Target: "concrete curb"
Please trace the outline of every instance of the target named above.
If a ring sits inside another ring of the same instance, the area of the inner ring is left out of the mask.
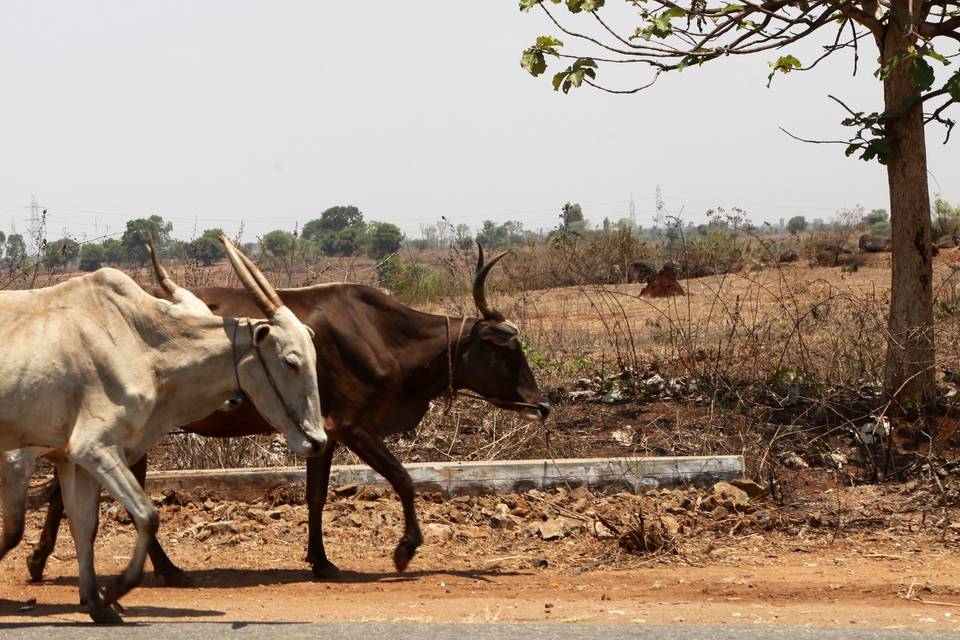
[[[532,489],[547,490],[559,487],[585,486],[597,490],[626,490],[636,492],[658,487],[709,486],[718,481],[738,478],[744,474],[743,456],[693,456],[687,457],[608,458],[435,463],[412,463],[404,465],[413,479],[418,492],[437,491],[447,494],[489,494],[522,492]],[[147,477],[147,489],[153,493],[169,489],[187,492],[201,489],[237,499],[255,499],[280,486],[305,483],[305,469],[296,467],[151,472]],[[382,486],[388,485],[381,476],[365,465],[333,466],[330,487],[347,484]]]

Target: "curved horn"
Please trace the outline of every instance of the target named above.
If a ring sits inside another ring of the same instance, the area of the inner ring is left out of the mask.
[[[154,239],[150,234],[146,248],[151,258],[156,278],[159,284],[169,296],[173,296],[179,288],[171,279],[162,265],[159,260],[155,246]]]
[[[509,252],[505,251],[492,258],[488,263],[484,264],[483,248],[478,241],[478,259],[473,288],[473,296],[475,303],[483,318],[502,322],[506,319],[501,312],[488,306],[485,296],[485,280],[491,268]]]
[[[238,277],[246,289],[252,294],[257,305],[265,314],[267,318],[273,318],[279,307],[273,303],[263,290],[254,276],[243,260],[242,255],[225,235],[221,235],[220,239],[225,249],[227,255]]]
[[[239,256],[266,296],[277,308],[283,307],[284,304],[274,288],[258,268],[243,252],[238,250]]]

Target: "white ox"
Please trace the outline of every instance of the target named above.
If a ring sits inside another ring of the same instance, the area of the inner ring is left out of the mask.
[[[309,330],[287,309],[258,269],[224,237],[220,238],[241,281],[254,295],[269,320],[234,319],[215,316],[191,293],[174,285],[155,261],[162,286],[172,294],[173,303],[150,296],[125,274],[108,268],[41,290],[0,292],[0,325],[5,328],[0,350],[0,451],[7,451],[3,468],[4,535],[0,559],[22,536],[28,473],[34,456],[41,452],[56,462],[78,560],[80,597],[95,622],[121,622],[111,605],[140,582],[147,548],[159,522],[150,500],[128,468],[128,462],[137,460],[160,438],[177,426],[205,417],[242,392],[278,431],[285,434],[290,448],[300,455],[317,455],[326,443],[316,377],[316,355]],[[92,559],[101,485],[130,512],[138,533],[133,555],[121,575],[100,595]]]

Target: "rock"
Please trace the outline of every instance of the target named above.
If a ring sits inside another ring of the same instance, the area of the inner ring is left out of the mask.
[[[560,518],[555,518],[539,523],[538,529],[540,536],[543,540],[558,540],[571,535],[571,529],[565,520]]]
[[[839,470],[846,464],[848,463],[848,459],[846,455],[838,452],[831,452],[823,455],[823,463],[825,467]]]
[[[672,538],[678,535],[680,531],[680,526],[678,521],[674,517],[667,515],[659,517],[659,519],[664,531],[664,534],[668,537]]]
[[[784,251],[779,255],[778,260],[781,263],[791,263],[797,261],[798,257],[799,257],[797,251],[792,249],[789,249]]]
[[[718,502],[727,506],[732,506],[736,511],[748,505],[750,499],[748,494],[743,490],[726,482],[717,482],[713,488],[713,493]]]
[[[936,246],[941,249],[947,249],[956,247],[957,245],[955,238],[951,235],[944,235],[936,240]]]
[[[614,404],[623,401],[623,395],[618,391],[612,391],[608,393],[601,397],[601,402],[608,404]]]
[[[632,429],[626,428],[624,429],[616,430],[611,433],[611,439],[618,444],[624,446],[631,446],[633,442],[633,433]]]
[[[514,529],[518,527],[522,524],[522,520],[516,516],[512,515],[508,506],[502,502],[496,505],[493,513],[490,517],[490,523],[491,527],[501,529]]]
[[[753,481],[748,479],[738,479],[729,481],[731,485],[745,492],[751,500],[764,496],[766,494],[766,490],[764,487]]]
[[[546,558],[537,558],[532,560],[531,561],[531,565],[536,568],[543,569],[547,568],[550,564]]]
[[[794,469],[805,469],[809,468],[809,464],[798,454],[794,452],[786,452],[781,456],[781,461],[787,468]]]
[[[862,234],[858,241],[858,245],[861,252],[868,253],[872,253],[885,252],[890,250],[890,238],[873,234]]]
[[[772,526],[772,522],[771,517],[769,511],[765,510],[758,510],[754,515],[756,521],[759,526],[766,528]]]
[[[593,534],[598,538],[605,539],[614,538],[616,534],[600,521],[598,520],[592,522],[591,529]]]
[[[574,402],[584,400],[591,398],[594,394],[594,392],[589,390],[581,390],[579,391],[573,391],[568,394],[568,397],[571,402]]]
[[[213,510],[216,506],[216,504],[211,500],[207,499],[203,504],[202,506],[204,510],[209,511]]]
[[[359,488],[356,484],[345,484],[333,488],[334,495],[341,497],[348,497],[356,494]]]
[[[865,424],[860,426],[859,431],[860,438],[865,445],[871,445],[881,443],[890,433],[890,422],[888,418],[884,417],[875,418]]]
[[[453,535],[453,529],[448,525],[437,523],[430,523],[425,526],[425,529],[428,539],[432,538],[442,542],[446,542],[452,539]]]

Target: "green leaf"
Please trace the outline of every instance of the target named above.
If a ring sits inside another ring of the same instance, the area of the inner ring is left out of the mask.
[[[960,101],[960,70],[948,79],[944,86],[953,100]]]
[[[793,70],[803,68],[801,63],[794,55],[786,55],[779,58],[774,62],[769,63],[772,68],[772,70],[768,77],[768,88],[770,85],[773,78],[778,71],[784,74],[790,73]]]
[[[520,0],[519,7],[522,12],[528,12],[537,5],[541,4],[543,0]]]
[[[533,47],[531,47],[523,52],[521,59],[521,67],[533,76],[536,77],[540,75],[545,71],[547,67],[543,52]]]
[[[913,58],[912,73],[914,82],[918,90],[921,92],[929,90],[933,85],[935,79],[934,75],[934,71],[931,65],[922,57]]]
[[[687,15],[687,11],[680,7],[671,7],[664,13],[668,18],[679,17],[684,17]]]
[[[725,6],[719,11],[719,15],[725,15],[732,12],[741,11],[746,7],[742,4],[733,3]]]
[[[582,11],[591,12],[595,11],[604,6],[605,0],[566,0],[567,9],[572,13],[579,13]]]
[[[536,40],[535,47],[541,49],[546,53],[557,54],[556,49],[563,46],[563,42],[558,39],[551,36],[539,36]]]
[[[931,48],[928,48],[923,51],[923,55],[932,58],[937,61],[946,66],[950,65],[950,61],[945,57]]]

